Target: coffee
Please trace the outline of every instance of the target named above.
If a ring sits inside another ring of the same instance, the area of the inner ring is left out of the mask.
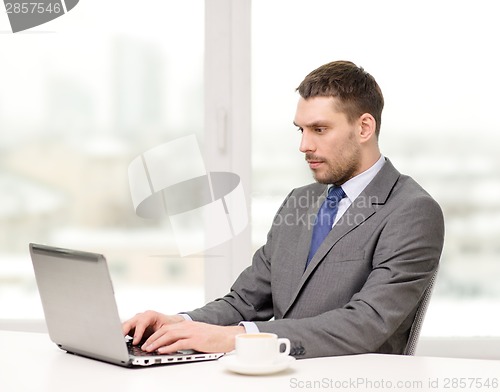
[[[283,338],[278,338],[277,334],[267,333],[237,334],[235,343],[237,359],[243,363],[251,365],[254,364],[269,364],[288,356],[290,352],[290,343],[289,339]],[[284,346],[284,351],[280,351],[282,346]]]

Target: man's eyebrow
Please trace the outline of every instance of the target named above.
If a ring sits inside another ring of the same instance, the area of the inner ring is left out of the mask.
[[[299,126],[299,125],[295,123],[295,121],[294,120],[293,124],[298,127],[301,128],[322,128],[327,127],[327,124],[323,122],[318,121],[314,121],[308,124],[302,125],[304,126]]]

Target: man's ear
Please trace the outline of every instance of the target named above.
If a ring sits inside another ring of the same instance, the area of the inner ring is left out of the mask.
[[[367,141],[377,136],[375,135],[376,127],[376,121],[372,115],[368,113],[365,113],[360,116],[359,121],[360,131],[359,133],[360,141]]]

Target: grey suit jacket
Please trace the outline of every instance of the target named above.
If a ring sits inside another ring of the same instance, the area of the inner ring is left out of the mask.
[[[266,243],[254,255],[252,265],[243,271],[227,295],[187,314],[194,320],[221,325],[232,325],[244,321],[254,321],[261,332],[271,332],[290,339],[292,347],[291,353],[299,358],[365,353],[402,353],[408,340],[409,331],[422,296],[439,262],[444,239],[444,225],[442,211],[436,202],[412,178],[400,174],[388,159],[382,169],[353,203],[334,227],[316,253],[305,271],[314,218],[326,194],[326,186],[317,183],[293,190],[287,197],[276,215]]]

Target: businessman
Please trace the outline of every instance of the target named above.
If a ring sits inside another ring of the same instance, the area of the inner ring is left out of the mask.
[[[252,265],[242,272],[227,295],[195,310],[177,315],[166,315],[152,311],[142,312],[123,324],[123,333],[133,335],[135,344],[146,338],[143,349],[163,353],[190,348],[206,352],[232,351],[236,334],[254,331],[271,332],[291,340],[291,354],[298,358],[303,358],[363,353],[403,353],[418,306],[440,259],[444,238],[444,224],[441,209],[431,196],[410,177],[400,174],[388,159],[381,154],[378,143],[384,102],[382,93],[374,78],[361,68],[348,61],[336,61],[322,66],[307,75],[297,89],[299,96],[294,123],[302,135],[300,147],[316,182],[291,191],[276,214],[266,242],[254,255]]]

